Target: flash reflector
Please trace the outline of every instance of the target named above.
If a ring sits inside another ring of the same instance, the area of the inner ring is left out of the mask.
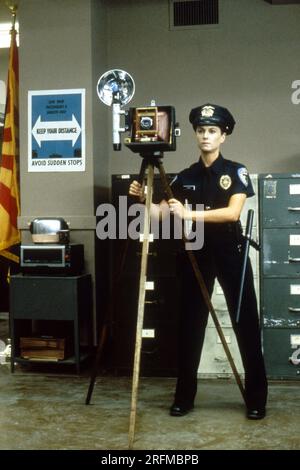
[[[97,85],[97,93],[99,98],[102,102],[108,106],[112,105],[114,101],[119,103],[122,106],[128,104],[134,95],[135,91],[135,84],[133,79],[129,73],[120,69],[116,69],[105,72],[99,79]]]
[[[180,131],[179,126],[175,119],[175,110],[173,106],[156,106],[154,100],[151,101],[151,105],[139,108],[130,108],[128,111],[121,108],[130,102],[135,92],[135,84],[133,79],[129,73],[120,69],[114,69],[106,72],[99,78],[97,85],[97,93],[100,100],[106,105],[112,107],[112,140],[114,150],[121,151],[121,133],[128,132],[129,136],[125,138],[125,144],[130,150],[143,156],[151,154],[161,154],[165,151],[176,151],[176,137],[180,136]],[[121,126],[121,116],[125,117],[125,125]]]

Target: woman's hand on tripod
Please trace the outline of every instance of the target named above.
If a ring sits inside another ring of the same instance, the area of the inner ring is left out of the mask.
[[[130,185],[129,190],[129,194],[132,196],[138,197],[140,202],[143,203],[144,203],[145,199],[146,199],[144,193],[142,185],[137,181],[135,179]]]
[[[180,201],[179,201],[174,198],[170,199],[168,201],[169,208],[171,213],[178,217],[182,219],[188,218],[189,213],[188,215],[187,211]]]

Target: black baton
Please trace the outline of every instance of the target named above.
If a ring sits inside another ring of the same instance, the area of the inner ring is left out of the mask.
[[[248,210],[247,219],[245,237],[246,241],[245,244],[243,262],[241,276],[241,281],[238,300],[236,316],[236,323],[240,322],[239,321],[241,305],[244,287],[245,275],[248,257],[250,244],[251,240],[251,236],[253,223],[254,211],[251,209]]]

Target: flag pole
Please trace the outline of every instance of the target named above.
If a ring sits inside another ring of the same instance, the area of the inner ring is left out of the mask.
[[[12,18],[12,30],[15,30],[15,26],[17,10],[18,9],[17,5],[9,5],[8,7],[11,12]]]
[[[10,11],[12,16],[11,39],[9,65],[7,88],[7,96],[5,114],[4,133],[4,137],[2,145],[2,157],[0,160],[0,223],[6,227],[0,230],[0,256],[19,264],[19,257],[10,251],[10,247],[20,243],[20,233],[17,227],[17,217],[19,214],[19,195],[17,171],[18,143],[18,139],[15,132],[18,130],[19,123],[15,121],[14,112],[15,105],[18,112],[18,92],[15,88],[16,86],[18,90],[18,80],[16,76],[12,77],[12,74],[18,73],[18,65],[16,70],[14,69],[15,65],[12,60],[14,55],[18,55],[16,49],[13,53],[13,48],[17,49],[16,44],[16,32],[15,25],[18,6],[15,4],[9,4],[6,0],[6,4]],[[11,115],[7,118],[7,112]]]

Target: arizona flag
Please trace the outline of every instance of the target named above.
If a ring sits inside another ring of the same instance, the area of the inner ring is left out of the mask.
[[[9,251],[9,248],[16,244],[20,243],[20,233],[17,227],[17,218],[20,212],[18,181],[18,170],[17,165],[19,161],[19,110],[18,91],[19,87],[18,66],[18,51],[16,41],[16,31],[13,26],[11,33],[11,44],[10,48],[6,103],[2,150],[2,156],[0,162],[0,255],[17,262],[19,258]]]

